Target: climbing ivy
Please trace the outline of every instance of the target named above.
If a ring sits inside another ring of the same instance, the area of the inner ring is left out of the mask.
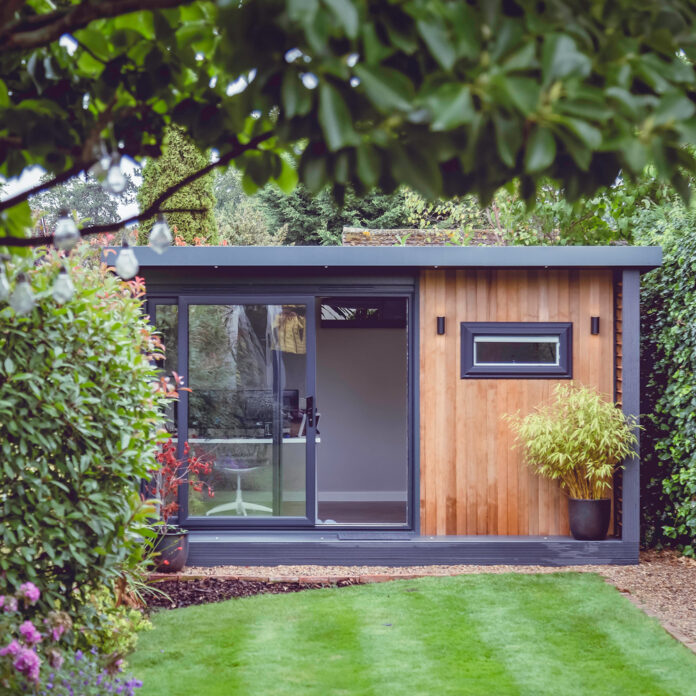
[[[664,265],[644,277],[641,301],[642,330],[641,352],[642,396],[641,409],[645,431],[642,437],[643,525],[645,542],[678,544],[689,556],[696,553],[696,327],[693,308],[696,304],[696,211],[675,202],[670,206],[651,207],[646,210],[642,222],[646,231],[640,233],[644,242],[661,244],[664,252]]]

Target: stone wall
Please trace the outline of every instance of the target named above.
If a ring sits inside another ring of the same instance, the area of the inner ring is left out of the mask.
[[[459,232],[452,230],[428,229],[367,229],[351,227],[343,227],[342,242],[343,246],[443,246],[456,244],[459,237]],[[471,230],[469,237],[465,239],[465,246],[485,246],[501,245],[505,244],[494,230]]]

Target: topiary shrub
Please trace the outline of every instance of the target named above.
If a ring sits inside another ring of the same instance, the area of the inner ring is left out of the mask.
[[[165,396],[152,385],[160,378],[153,360],[159,348],[142,311],[144,288],[138,279],[125,284],[99,263],[86,264],[73,252],[68,268],[76,289],[73,298],[59,306],[50,292],[62,262],[53,254],[18,261],[7,272],[12,279],[20,270],[28,274],[36,296],[36,308],[21,317],[5,302],[0,303],[0,543],[0,571],[10,592],[27,580],[42,586],[41,609],[66,609],[76,616],[102,585],[112,586],[124,567],[134,566],[143,558],[146,509],[140,499],[137,485],[156,465],[153,446],[160,430]]]
[[[143,181],[137,193],[137,198],[141,211],[150,206],[156,198],[171,186],[193,173],[198,171],[210,163],[210,157],[201,151],[180,127],[172,126],[167,130],[166,141],[162,156],[157,159],[148,159],[143,169]],[[217,226],[213,211],[215,205],[214,178],[212,174],[208,174],[185,186],[169,198],[167,205],[168,209],[195,210],[200,212],[176,212],[167,214],[167,221],[174,234],[189,245],[196,245],[198,240],[205,244],[214,245],[219,242]],[[141,221],[138,233],[138,242],[143,245],[147,244],[149,235],[155,220],[151,218]]]
[[[677,544],[689,555],[694,555],[696,543],[696,325],[693,321],[696,304],[696,214],[683,206],[676,205],[664,214],[654,213],[650,232],[643,235],[643,243],[661,244],[663,248],[663,266],[647,274],[642,280],[641,309],[641,359],[642,393],[641,412],[645,431],[641,439],[642,521],[644,540],[647,544]]]

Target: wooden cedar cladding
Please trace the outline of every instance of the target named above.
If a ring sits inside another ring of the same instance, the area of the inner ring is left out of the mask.
[[[614,284],[611,270],[506,270],[448,271],[428,270],[421,273],[420,294],[420,514],[422,535],[569,535],[566,500],[555,483],[535,477],[525,466],[502,414],[516,412],[529,413],[535,405],[549,397],[556,379],[460,379],[460,321],[573,321],[573,379],[610,395],[614,393]],[[600,316],[600,335],[590,334],[590,316]],[[436,334],[436,316],[446,316],[446,334]]]

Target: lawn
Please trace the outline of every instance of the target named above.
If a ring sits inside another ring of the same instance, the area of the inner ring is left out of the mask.
[[[543,695],[696,696],[696,657],[595,574],[558,574],[548,575],[486,575],[420,579],[282,595],[267,595],[158,613],[154,617],[154,631],[141,636],[139,649],[128,665],[146,683],[140,696],[232,696],[239,695],[284,696],[458,694],[539,696]]]

